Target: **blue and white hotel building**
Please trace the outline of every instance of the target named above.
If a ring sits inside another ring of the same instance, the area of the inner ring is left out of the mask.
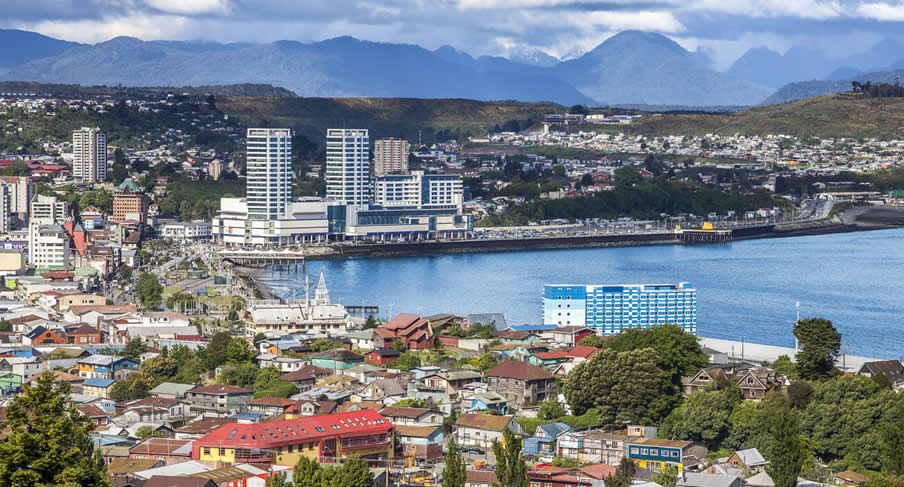
[[[647,328],[668,323],[680,326],[687,332],[696,334],[696,291],[690,283],[683,282],[676,284],[577,285],[549,284],[544,286],[543,301],[544,324],[560,326],[585,326],[594,330],[600,335],[614,335],[631,328]]]

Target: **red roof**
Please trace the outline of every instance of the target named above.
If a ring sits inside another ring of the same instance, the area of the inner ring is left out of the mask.
[[[568,359],[572,356],[565,352],[557,351],[552,352],[539,352],[532,355],[542,360]]]
[[[401,313],[394,318],[390,321],[384,324],[383,327],[390,330],[394,330],[406,328],[413,324],[421,319],[419,315],[410,313]]]
[[[213,384],[215,385],[202,386],[196,387],[189,390],[186,392],[192,393],[215,394],[250,394],[254,392],[240,387],[228,385]]]
[[[248,406],[249,405],[272,406],[283,407],[293,406],[296,401],[291,399],[275,397],[261,397],[263,398],[254,399],[247,402]]]
[[[41,276],[48,279],[67,279],[73,277],[74,273],[70,271],[47,271],[49,272],[42,273]]]
[[[372,410],[361,410],[351,412],[305,417],[295,419],[251,424],[239,423],[226,424],[196,441],[195,448],[207,445],[230,448],[240,446],[257,448],[274,447],[327,438],[369,435],[392,432],[393,427],[382,415]]]
[[[581,346],[579,345],[572,348],[567,354],[572,357],[589,358],[596,354],[599,350],[598,348],[591,346]]]
[[[488,377],[496,377],[509,378],[527,381],[553,379],[553,375],[544,369],[523,361],[505,360],[492,369],[487,374]]]

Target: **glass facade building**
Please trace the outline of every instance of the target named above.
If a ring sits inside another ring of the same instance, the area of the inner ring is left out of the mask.
[[[246,185],[248,217],[253,220],[276,220],[285,217],[287,206],[291,199],[292,191],[292,131],[287,129],[248,128],[247,133],[247,174]]]

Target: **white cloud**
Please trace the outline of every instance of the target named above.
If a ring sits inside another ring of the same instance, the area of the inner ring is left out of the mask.
[[[892,4],[884,2],[878,2],[874,3],[864,3],[857,6],[857,13],[861,16],[867,18],[883,21],[904,21],[904,4],[900,3]]]
[[[140,38],[144,40],[167,39],[185,39],[186,30],[189,20],[179,16],[136,14],[128,17],[105,18],[100,20],[52,21],[19,24],[18,28],[35,31],[56,38],[85,43],[95,43],[105,41],[120,36],[127,36]]]
[[[195,15],[204,14],[225,14],[231,12],[231,6],[228,0],[144,0],[149,6],[160,11],[175,14]]]

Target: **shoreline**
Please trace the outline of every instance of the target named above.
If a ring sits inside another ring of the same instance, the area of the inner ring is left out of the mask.
[[[780,355],[786,355],[794,361],[796,352],[794,348],[781,346],[706,337],[698,335],[697,340],[701,345],[718,351],[727,355],[729,361],[742,360],[757,362],[774,362]],[[882,358],[875,358],[847,354],[839,356],[836,366],[846,371],[856,372],[866,362],[886,360]]]

